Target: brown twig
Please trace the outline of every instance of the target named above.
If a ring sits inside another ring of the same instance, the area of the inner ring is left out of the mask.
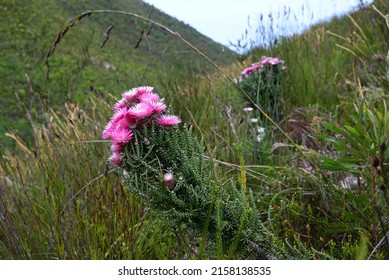
[[[102,49],[105,45],[109,38],[110,34],[110,33],[114,27],[114,25],[110,25],[107,29],[105,33],[102,35],[104,35],[104,39],[102,41],[100,45],[100,49]]]

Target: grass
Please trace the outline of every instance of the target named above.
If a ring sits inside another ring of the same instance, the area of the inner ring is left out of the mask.
[[[383,15],[388,13],[384,1],[375,1],[375,6],[316,27],[299,36],[285,38],[265,49],[256,49],[232,64],[219,68],[217,72],[197,71],[192,67],[181,76],[164,71],[171,65],[163,62],[160,70],[124,84],[143,82],[155,86],[174,108],[175,113],[194,128],[194,133],[205,141],[208,156],[216,159],[219,177],[226,181],[238,178],[253,191],[260,218],[272,234],[300,250],[296,257],[351,259],[388,259],[388,148],[388,114],[385,104],[389,87],[387,78],[388,64],[387,57],[389,28]],[[97,41],[93,36],[82,42],[78,54],[72,53],[67,57],[53,55],[50,59],[52,79],[66,88],[86,77],[98,84],[107,82],[108,91],[97,85],[81,98],[65,104],[65,111],[47,105],[47,101],[55,94],[39,84],[39,77],[30,77],[29,82],[23,76],[24,90],[17,90],[22,101],[14,101],[27,116],[24,122],[29,131],[22,134],[8,129],[6,136],[14,145],[2,148],[3,159],[0,166],[0,259],[177,259],[196,258],[197,243],[191,239],[190,230],[183,226],[172,228],[139,198],[130,194],[122,182],[122,174],[107,165],[108,144],[101,140],[101,133],[111,113],[111,106],[119,97],[123,83],[116,86],[113,78],[102,81],[92,65],[82,66],[83,56]],[[251,115],[243,111],[244,103],[240,92],[231,81],[246,66],[259,59],[262,55],[279,56],[287,65],[284,109],[286,117],[278,124],[280,128],[269,129],[266,139],[258,144],[253,141]],[[71,75],[62,65],[67,58],[76,60],[77,74]],[[217,258],[234,258],[236,251],[233,247],[229,255],[217,254]],[[80,28],[77,24],[69,38],[71,43]],[[219,233],[215,247],[222,247],[223,241]],[[353,186],[347,185],[346,177],[357,182]],[[131,67],[123,64],[122,72],[131,71]],[[200,245],[207,238],[198,235]],[[141,72],[148,73],[150,68],[146,65]],[[26,133],[33,136],[31,141],[26,140]],[[79,89],[74,87],[75,96],[80,94]],[[66,80],[59,79],[61,70]],[[117,41],[113,36],[108,43]],[[32,109],[30,103],[39,104]],[[289,140],[280,130],[288,134]]]
[[[7,135],[14,139],[19,150],[25,152],[20,157],[8,152],[4,157],[4,164],[1,171],[6,184],[2,185],[1,234],[1,259],[119,259],[172,258],[170,247],[176,248],[176,239],[173,232],[167,228],[144,209],[138,199],[127,193],[118,174],[106,171],[105,161],[98,160],[107,156],[107,151],[99,140],[103,112],[96,107],[90,112],[91,118],[82,109],[68,103],[66,116],[52,111],[46,113],[47,121],[46,126],[34,127],[35,145],[31,148],[13,133]]]

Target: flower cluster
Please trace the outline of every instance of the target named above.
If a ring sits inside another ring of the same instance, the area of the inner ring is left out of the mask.
[[[163,113],[167,107],[163,99],[160,99],[159,95],[153,92],[153,87],[144,86],[125,91],[122,95],[122,99],[113,106],[113,110],[114,114],[102,132],[102,139],[111,139],[111,148],[112,154],[109,158],[110,162],[115,165],[121,165],[122,161],[121,153],[124,151],[125,145],[131,141],[133,137],[134,130],[144,125],[149,125],[153,122],[164,127],[168,127],[176,125],[181,122],[180,118],[174,115],[164,114]]]
[[[285,61],[280,59],[276,57],[270,57],[262,56],[259,62],[254,63],[249,67],[245,68],[241,73],[241,76],[237,79],[237,83],[242,82],[243,79],[248,77],[252,72],[259,72],[263,71],[264,68],[268,67],[272,67],[276,65],[281,65],[281,69],[284,70],[286,69],[285,62]]]
[[[282,97],[284,89],[285,73],[286,66],[285,65],[285,61],[277,57],[270,57],[262,56],[261,59],[243,70],[235,81],[239,87],[243,98],[249,106],[256,105],[253,107],[258,108],[276,122],[280,122],[282,120],[283,108],[283,99]],[[244,109],[247,113],[251,110],[251,106]],[[265,123],[267,118],[262,118]]]

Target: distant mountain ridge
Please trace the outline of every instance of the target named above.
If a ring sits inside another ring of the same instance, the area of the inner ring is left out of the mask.
[[[100,10],[107,9],[112,10],[125,11],[141,15],[164,25],[174,32],[178,32],[181,36],[189,41],[205,53],[212,59],[219,63],[224,64],[230,63],[236,59],[236,53],[200,33],[195,29],[187,24],[163,12],[154,6],[139,0],[111,0],[105,1],[101,0],[87,1],[81,1],[72,0],[68,1],[59,1],[61,6],[70,13],[74,15],[86,10]],[[113,32],[122,38],[122,39],[134,44],[139,38],[139,30],[135,33],[133,27],[141,28],[145,28],[145,31],[149,31],[150,25],[130,17],[125,17],[118,15],[105,15],[106,19],[97,21],[102,28],[107,28],[107,23],[115,26]],[[176,50],[181,50],[182,46],[176,42],[167,43],[164,41],[175,41],[171,38],[165,37],[153,33],[158,31],[152,28],[148,37],[151,43],[166,45],[166,47],[171,47]]]

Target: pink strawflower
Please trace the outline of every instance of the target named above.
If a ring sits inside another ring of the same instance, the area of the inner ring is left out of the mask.
[[[127,107],[127,105],[125,99],[121,99],[121,100],[115,103],[113,107],[114,112],[116,112]]]
[[[125,145],[118,143],[113,142],[111,146],[111,151],[115,153],[121,153],[124,149],[124,147]]]
[[[277,57],[268,57],[264,56],[260,59],[259,63],[263,65],[271,65],[284,64],[284,61],[280,59]]]
[[[174,115],[160,115],[156,120],[157,123],[163,126],[171,126],[179,124],[181,121],[179,117]]]
[[[128,122],[125,114],[124,114],[119,113],[115,114],[105,127],[101,136],[102,136],[103,139],[107,139],[112,138],[112,134],[118,129],[126,128],[128,126]]]
[[[103,139],[107,139],[111,138],[112,132],[116,129],[115,124],[111,121],[109,122],[108,123],[104,129],[102,133],[102,137]]]
[[[144,86],[146,87],[142,87],[134,88],[128,91],[126,91],[122,94],[122,98],[128,103],[126,104],[131,104],[135,102],[139,102],[139,100],[140,96],[141,96],[148,93],[152,93],[152,92],[154,88],[152,87]]]
[[[153,103],[149,103],[152,108],[153,114],[158,114],[162,112],[167,108],[166,104],[165,104],[162,102],[151,102]]]
[[[115,124],[121,120],[126,118],[127,116],[128,109],[125,107],[126,108],[122,108],[115,112],[111,119],[112,123]]]
[[[139,95],[135,89],[131,89],[131,90],[126,91],[122,94],[122,98],[127,104],[131,104],[138,101],[137,100],[137,99]]]
[[[252,67],[245,68],[242,72],[241,74],[243,75],[247,75],[256,70],[256,67],[250,66]]]
[[[132,118],[132,117],[127,114],[126,113],[125,117],[124,117],[116,122],[115,125],[115,129],[122,129],[129,128],[131,129],[135,127],[136,125],[136,120]]]
[[[138,98],[140,102],[148,102],[146,103],[158,102],[160,99],[158,94],[152,92],[149,92],[145,93],[139,96],[139,98]]]
[[[127,113],[129,117],[134,118],[132,119],[138,120],[146,118],[152,115],[153,113],[153,106],[148,103],[144,102],[140,103],[139,103],[129,108]]]
[[[138,95],[142,95],[146,93],[152,93],[154,88],[154,87],[147,86],[143,86],[143,87],[134,88],[134,89],[137,93]]]
[[[135,120],[128,114],[128,110],[125,106],[125,108],[120,109],[116,112],[115,113],[111,119],[110,123],[110,127],[109,127],[111,132],[114,130],[127,128],[132,126],[135,122]]]
[[[113,141],[113,143],[118,144],[124,145],[131,141],[133,135],[132,131],[128,128],[124,128],[122,129],[118,129],[114,130],[111,134],[111,137]]]
[[[173,186],[175,182],[173,173],[171,172],[167,172],[169,173],[165,173],[163,177],[164,184],[169,187],[172,187]]]
[[[108,158],[109,162],[110,162],[115,165],[120,166],[122,162],[122,160],[120,154],[116,152],[115,152]]]

